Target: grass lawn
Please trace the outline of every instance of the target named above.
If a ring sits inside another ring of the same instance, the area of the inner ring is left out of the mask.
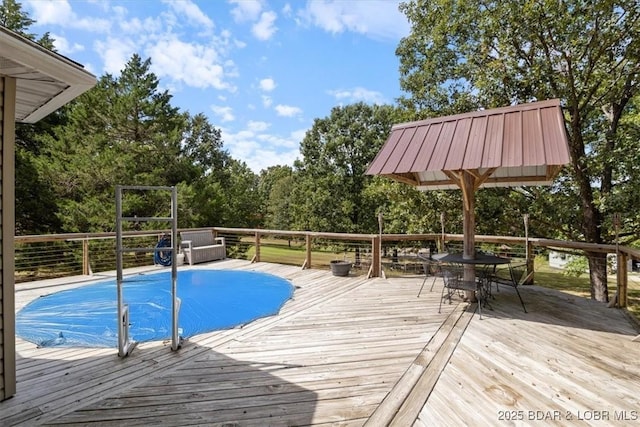
[[[537,258],[535,262],[535,284],[584,297],[590,299],[590,286],[588,274],[582,274],[579,278],[563,274],[561,270],[549,267],[548,261]],[[286,240],[270,240],[262,239],[261,244],[261,260],[266,262],[282,263],[303,266],[305,259],[305,247],[304,242],[292,242],[290,247]],[[640,322],[640,273],[629,272],[628,285],[628,311]],[[345,253],[341,251],[321,251],[317,250],[312,252],[312,260],[313,268],[328,268],[331,260],[345,258]],[[610,298],[614,298],[617,287],[615,275],[610,275],[608,281]],[[255,255],[255,248],[250,239],[244,242],[251,245],[246,255],[249,260]],[[385,269],[385,273],[389,277],[401,276],[403,272]],[[354,262],[354,252],[347,252],[346,259]]]
[[[588,274],[584,273],[579,277],[575,277],[564,275],[561,270],[549,267],[548,263],[540,260],[536,258],[535,265],[535,283],[541,286],[562,291],[581,296],[586,298],[590,298],[590,284]],[[628,272],[627,310],[640,322],[640,273]],[[608,279],[609,299],[614,298],[617,288],[616,279],[616,275],[610,275]]]
[[[304,243],[293,242],[290,248],[286,242],[280,241],[268,241],[262,239],[260,249],[260,260],[266,262],[283,263],[293,265],[303,265],[306,258],[306,251]],[[331,260],[344,259],[346,254],[342,251],[322,251],[316,250],[312,252],[312,263],[314,268],[326,267],[328,269]],[[246,254],[248,259],[252,259],[255,254],[255,246],[251,245]],[[354,261],[354,256],[353,252],[349,252],[346,256],[347,261]]]

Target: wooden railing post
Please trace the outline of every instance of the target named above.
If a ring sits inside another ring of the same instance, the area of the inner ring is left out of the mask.
[[[83,252],[82,261],[82,267],[83,275],[90,275],[89,251],[89,243],[88,239],[83,239],[82,242]]]
[[[617,297],[618,299],[617,304],[619,308],[627,307],[628,279],[627,257],[626,253],[618,252],[617,257]]]
[[[256,230],[255,235],[255,254],[253,258],[252,262],[260,262],[260,232]]]
[[[311,258],[312,250],[312,238],[310,233],[307,233],[305,237],[306,248],[305,261],[302,267],[303,269],[307,269],[311,268],[311,264],[312,260]]]
[[[529,241],[525,244],[527,244],[527,248],[526,252],[527,256],[526,263],[526,273],[529,278],[526,284],[530,285],[534,285],[534,263],[535,255],[533,249],[533,243]]]
[[[381,267],[381,239],[378,235],[372,238],[372,262],[369,277],[380,277]]]

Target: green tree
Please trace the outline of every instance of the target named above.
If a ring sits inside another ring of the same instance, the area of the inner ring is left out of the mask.
[[[100,78],[96,86],[76,100],[66,112],[67,122],[53,128],[50,132],[38,135],[38,146],[42,147],[39,157],[44,180],[51,183],[57,202],[57,218],[65,232],[112,231],[115,225],[114,185],[179,186],[179,201],[178,218],[180,227],[219,226],[253,227],[263,221],[262,200],[258,195],[256,175],[243,163],[232,159],[223,148],[220,130],[215,128],[203,114],[189,115],[172,106],[169,92],[158,90],[159,80],[150,70],[151,59],[143,60],[135,53],[117,78],[108,74]],[[168,216],[170,200],[164,192],[133,192],[123,200],[123,213],[128,216]],[[159,224],[143,224],[142,227],[157,228]]]
[[[36,38],[36,34],[30,32],[30,27],[36,23],[36,21],[30,18],[27,12],[22,10],[22,4],[14,0],[2,0],[2,3],[0,7],[0,25],[1,25],[33,41],[50,50],[56,51],[53,44],[55,40],[51,38],[50,33],[47,32],[39,38]]]
[[[259,192],[259,177],[242,161],[232,159],[229,163],[227,185],[225,190],[226,208],[226,216],[223,223],[231,227],[244,227],[255,228],[264,224],[264,220],[263,201]]]
[[[187,130],[183,142],[183,152],[189,161],[198,170],[195,170],[196,176],[202,176],[219,173],[223,170],[225,165],[229,158],[228,154],[223,148],[223,144],[220,129],[215,128],[208,120],[204,114],[200,113],[192,117],[189,117]]]
[[[640,164],[637,160],[637,156],[631,154],[640,152],[640,95],[636,95],[629,105],[628,113],[621,118],[619,132],[621,137],[615,149],[619,153],[615,156],[619,162],[615,171],[613,187],[609,203],[612,211],[622,213],[621,236],[620,244],[640,247],[640,209],[638,209],[638,193],[640,189]]]
[[[28,151],[23,149],[17,149],[15,154],[16,160],[15,176],[16,184],[15,195],[16,226],[15,231],[16,235],[56,233],[61,230],[61,223],[56,215],[58,211],[56,195],[50,182],[46,181],[41,172],[38,158]]]
[[[573,218],[570,208],[568,218],[564,216],[565,210],[544,211],[558,224],[557,232],[579,231],[578,235],[567,235],[563,237],[601,244],[612,234],[606,231],[606,217],[611,214],[613,185],[622,184],[619,166],[624,152],[618,147],[623,144],[619,128],[640,85],[640,10],[636,0],[570,1],[541,0],[468,2],[449,0],[416,0],[401,4],[401,8],[411,23],[411,34],[400,41],[397,51],[400,61],[400,85],[409,94],[400,101],[419,117],[471,110],[480,107],[493,107],[534,100],[560,98],[564,105],[572,159],[568,177],[559,179],[560,194],[581,210],[579,230],[562,226]],[[605,258],[602,254],[588,253],[593,299],[608,301]]]
[[[305,136],[301,144],[301,153],[303,158],[295,163],[299,181],[292,195],[297,228],[315,230],[328,230],[346,232],[363,232],[377,229],[375,207],[366,205],[362,196],[367,184],[373,178],[365,175],[366,170],[389,134],[394,118],[395,111],[393,107],[385,105],[369,105],[361,103],[339,107],[334,107],[329,117],[315,120],[312,127]]]
[[[445,232],[452,234],[461,233],[462,228],[461,197],[459,192],[447,191],[421,191],[412,186],[382,177],[376,176],[367,187],[364,193],[367,205],[376,206],[376,213],[383,213],[383,233],[393,233],[440,234],[442,230],[442,217],[444,220]],[[432,248],[436,248],[435,241]]]
[[[39,134],[51,132],[51,128],[65,121],[64,110],[50,114],[35,124],[29,124],[17,123],[16,128],[16,178],[15,187],[16,209],[16,234],[28,234],[54,232],[60,231],[61,225],[56,216],[57,206],[54,193],[50,183],[42,175],[38,160],[40,145],[37,141]],[[49,49],[54,51],[53,40],[47,32],[37,40],[36,34],[30,32],[30,27],[36,23],[27,13],[22,10],[22,4],[13,0],[3,0],[0,9],[0,24],[9,29]]]
[[[30,26],[36,22],[28,16],[28,14],[22,10],[22,4],[13,0],[3,0],[0,10],[0,24],[9,29],[33,40],[35,35],[28,32]]]
[[[259,187],[261,198],[266,202],[266,211],[264,223],[266,227],[272,229],[287,230],[293,228],[293,219],[291,209],[291,195],[296,182],[293,170],[290,166],[272,166],[261,172],[259,182]]]
[[[182,154],[181,145],[189,117],[171,106],[169,93],[157,91],[158,79],[149,71],[150,60],[143,61],[135,54],[117,79],[110,75],[102,76],[95,88],[79,97],[69,110],[67,125],[56,127],[52,135],[42,135],[46,150],[43,154],[48,180],[54,184],[60,207],[59,217],[65,231],[109,231],[114,229],[114,188],[116,184],[131,185],[175,185],[193,176],[192,163]],[[154,193],[131,201],[131,206],[123,206],[129,215],[156,216],[162,210],[166,216],[166,195]]]
[[[192,223],[182,225],[193,227],[218,226],[249,228],[261,226],[264,220],[262,206],[264,201],[259,196],[258,184],[259,178],[245,163],[234,159],[226,155],[222,167],[214,173],[206,174],[193,182],[190,198],[186,203],[191,211]]]
[[[296,182],[294,175],[285,176],[278,180],[269,193],[268,202],[268,206],[266,224],[268,228],[280,230],[287,230],[292,229],[293,219],[291,209],[291,194]]]

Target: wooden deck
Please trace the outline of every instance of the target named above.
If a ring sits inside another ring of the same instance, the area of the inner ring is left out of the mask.
[[[141,343],[128,358],[118,359],[116,349],[38,348],[18,338],[18,391],[15,397],[0,403],[0,425],[134,425],[279,426],[302,425],[328,426],[575,425],[640,425],[640,342],[631,341],[639,334],[635,326],[623,312],[594,302],[530,285],[521,289],[529,313],[524,313],[513,290],[502,287],[492,303],[493,310],[484,310],[482,320],[464,303],[443,306],[442,314],[437,313],[441,285],[416,297],[422,278],[366,279],[359,277],[334,278],[329,272],[272,264],[228,260],[211,264],[207,268],[235,268],[269,272],[289,279],[297,288],[293,297],[276,316],[261,319],[239,328],[200,335],[187,341],[181,350],[172,353],[167,342]],[[35,297],[61,288],[47,282],[20,285],[16,297],[18,309]]]

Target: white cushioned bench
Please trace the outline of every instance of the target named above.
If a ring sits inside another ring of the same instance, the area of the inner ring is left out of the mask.
[[[198,263],[224,259],[226,258],[226,250],[225,241],[223,237],[214,238],[212,232],[207,229],[202,231],[195,231],[181,232],[181,248],[185,255],[185,261],[191,265]]]

